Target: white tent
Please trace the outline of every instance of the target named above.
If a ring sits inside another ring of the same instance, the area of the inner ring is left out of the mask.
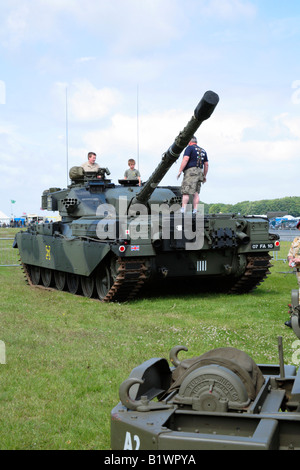
[[[0,212],[0,223],[3,224],[1,223],[9,224],[10,220],[11,219],[7,216],[1,211]]]

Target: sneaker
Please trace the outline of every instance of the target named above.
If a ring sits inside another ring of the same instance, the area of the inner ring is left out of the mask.
[[[195,214],[197,213],[197,209],[193,209],[192,213]]]

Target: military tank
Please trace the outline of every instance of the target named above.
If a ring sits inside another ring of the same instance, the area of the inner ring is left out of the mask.
[[[245,217],[232,214],[212,215],[208,216],[201,213],[192,215],[192,211],[180,214],[181,198],[180,188],[176,186],[159,186],[161,180],[178,158],[202,123],[211,116],[219,100],[218,94],[208,90],[198,104],[191,119],[162,157],[161,161],[148,180],[140,188],[135,180],[119,180],[117,186],[108,178],[111,172],[106,168],[100,168],[97,173],[87,173],[80,167],[70,168],[71,183],[66,189],[52,188],[44,191],[42,197],[42,208],[49,211],[59,211],[61,221],[28,226],[27,230],[16,233],[14,247],[19,249],[20,259],[28,282],[32,285],[49,289],[67,290],[73,294],[81,294],[88,297],[95,297],[104,302],[129,300],[135,297],[143,286],[157,283],[161,286],[168,283],[175,289],[176,281],[185,282],[197,292],[206,279],[210,281],[210,287],[223,286],[230,293],[240,293],[249,292],[262,282],[269,272],[271,251],[279,249],[280,243],[278,237],[269,233],[269,226],[267,218],[252,216]]]

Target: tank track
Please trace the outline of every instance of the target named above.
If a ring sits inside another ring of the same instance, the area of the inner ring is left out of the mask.
[[[147,271],[145,259],[126,259],[118,258],[117,260],[118,266],[115,279],[104,298],[97,300],[104,302],[122,302],[133,299],[141,288],[147,278]],[[24,273],[26,282],[31,286],[47,290],[58,290],[54,287],[47,287],[42,284],[37,284],[33,283],[30,273],[30,267],[20,261],[21,266]]]
[[[248,255],[246,269],[242,276],[238,279],[236,283],[232,285],[228,292],[230,294],[238,294],[247,293],[253,291],[270,273],[269,269],[272,265],[270,262],[271,256],[268,254],[264,254],[260,256],[258,255]]]
[[[129,300],[133,299],[141,288],[147,278],[146,273],[147,270],[145,260],[143,259],[124,259],[118,258],[118,262],[119,266],[116,277],[110,289],[106,295],[103,300],[104,302],[121,301]]]
[[[117,261],[118,266],[115,278],[112,284],[104,298],[98,300],[104,302],[123,302],[133,299],[141,289],[147,279],[147,273],[146,260],[139,258],[132,259],[118,258]],[[270,273],[269,268],[272,266],[270,262],[271,257],[268,253],[261,255],[248,255],[246,269],[242,276],[228,289],[227,294],[239,294],[248,293],[254,290]],[[49,290],[56,290],[55,287],[46,287],[41,284],[33,284],[28,266],[20,262],[24,272],[27,283],[31,286]]]

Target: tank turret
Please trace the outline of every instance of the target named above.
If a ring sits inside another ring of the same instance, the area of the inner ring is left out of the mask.
[[[230,214],[205,215],[200,213],[195,217],[188,213],[183,217],[180,211],[181,203],[180,186],[159,186],[162,179],[203,122],[211,116],[219,100],[217,93],[208,90],[198,104],[191,119],[164,154],[159,164],[150,177],[140,188],[135,180],[118,180],[119,184],[113,183],[108,168],[101,168],[96,172],[87,173],[80,167],[73,167],[70,171],[71,184],[65,189],[53,188],[45,190],[42,196],[42,208],[49,211],[58,211],[61,221],[32,225],[25,231],[16,234],[14,246],[19,249],[21,261],[28,283],[41,288],[64,290],[89,297],[96,297],[102,301],[121,301],[133,299],[144,286],[157,285],[161,289],[169,288],[178,294],[178,286],[184,286],[196,293],[208,281],[211,289],[223,289],[230,293],[242,293],[250,291],[260,284],[269,273],[270,261],[270,251],[278,250],[280,244],[277,236],[269,233],[268,218],[252,216],[247,217]]]

